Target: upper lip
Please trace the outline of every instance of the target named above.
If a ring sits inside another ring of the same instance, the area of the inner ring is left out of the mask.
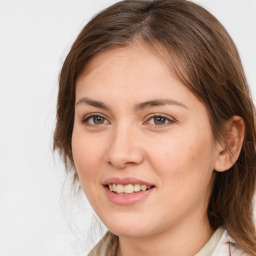
[[[109,178],[105,180],[104,179],[103,185],[106,186],[110,184],[123,184],[121,185],[135,184],[151,186],[155,186],[154,185],[150,183],[136,178],[130,177],[113,177]]]

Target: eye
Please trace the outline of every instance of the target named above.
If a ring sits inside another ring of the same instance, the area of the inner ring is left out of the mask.
[[[159,126],[163,126],[171,123],[174,123],[174,120],[168,117],[164,117],[166,116],[156,114],[149,118],[147,123],[151,125]]]
[[[83,118],[82,123],[89,125],[103,125],[107,123],[108,123],[107,119],[99,115],[91,115],[89,116],[85,116],[87,117]]]

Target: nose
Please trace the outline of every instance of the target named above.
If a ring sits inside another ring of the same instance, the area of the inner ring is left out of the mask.
[[[142,163],[144,159],[144,152],[139,142],[140,140],[138,135],[134,129],[127,127],[119,127],[114,130],[111,137],[109,142],[106,156],[107,158],[107,162],[114,167],[119,169],[123,169],[129,166],[137,165]]]

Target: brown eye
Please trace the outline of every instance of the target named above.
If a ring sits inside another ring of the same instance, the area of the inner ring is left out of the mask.
[[[155,126],[156,125],[161,125],[165,124],[167,120],[166,119],[166,118],[159,116],[153,118]]]
[[[147,124],[148,124],[161,127],[161,126],[165,126],[169,124],[171,124],[175,122],[171,117],[166,117],[162,115],[152,115],[154,116],[150,116],[152,117],[148,119]]]
[[[82,120],[82,123],[89,125],[103,125],[109,122],[106,120],[107,119],[99,115],[92,115],[90,116],[89,116]]]
[[[103,124],[105,122],[105,118],[104,118],[100,116],[94,116],[93,119],[93,123],[96,124]]]

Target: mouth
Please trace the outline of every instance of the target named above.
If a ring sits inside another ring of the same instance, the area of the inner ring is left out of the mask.
[[[144,184],[129,184],[125,185],[121,184],[115,184],[111,183],[113,184],[106,184],[108,185],[104,186],[112,192],[118,194],[132,194],[137,193],[142,191],[146,191],[151,189],[155,187],[153,186],[152,186]]]
[[[102,184],[105,190],[107,198],[113,203],[117,205],[124,206],[130,206],[144,201],[151,196],[156,187],[156,186],[151,183],[132,177],[112,177],[105,180]]]

